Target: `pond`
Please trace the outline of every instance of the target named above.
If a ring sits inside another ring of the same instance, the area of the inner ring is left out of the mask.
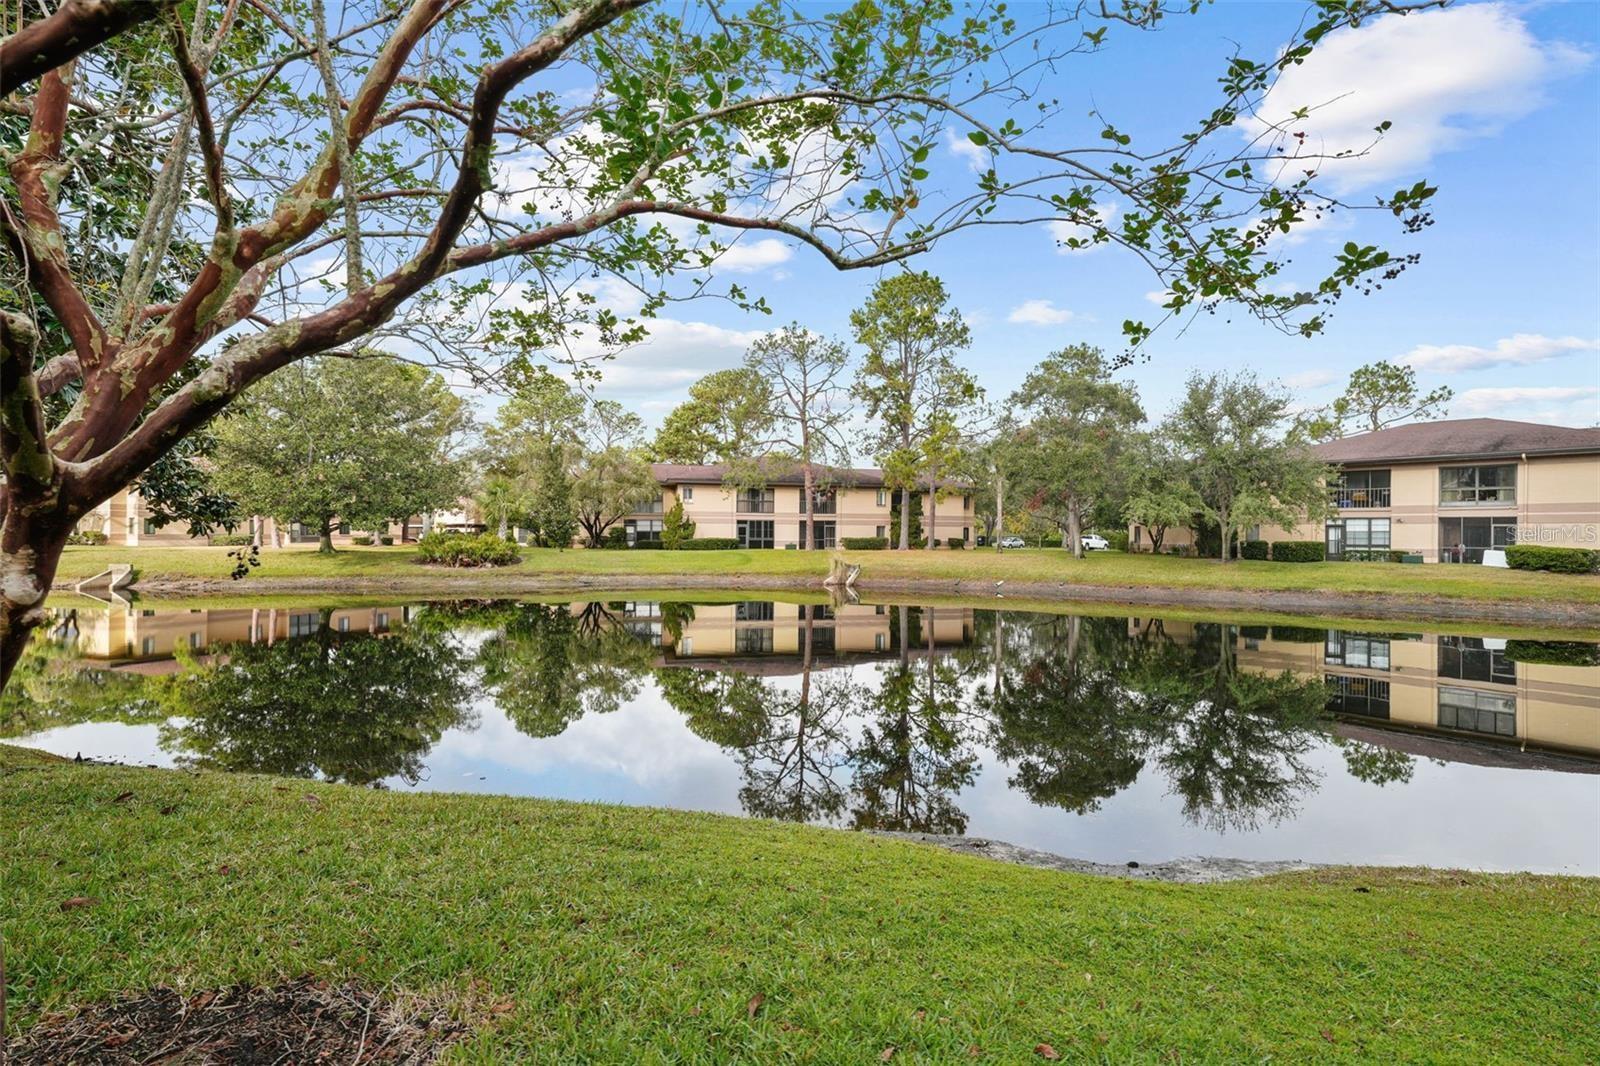
[[[1358,632],[1309,621],[1269,625],[1114,614],[1079,616],[964,607],[733,601],[710,595],[681,600],[492,601],[171,609],[123,604],[58,608],[0,704],[0,736],[67,756],[170,766],[297,775],[392,788],[489,792],[706,810],[856,828],[965,833],[1100,862],[1153,861],[1191,855],[1600,874],[1600,646],[1588,642],[1406,631]]]

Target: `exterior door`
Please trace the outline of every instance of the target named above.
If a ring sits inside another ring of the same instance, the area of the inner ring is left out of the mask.
[[[1344,545],[1344,528],[1342,523],[1332,522],[1326,525],[1325,555],[1328,560],[1335,560],[1342,558]]]

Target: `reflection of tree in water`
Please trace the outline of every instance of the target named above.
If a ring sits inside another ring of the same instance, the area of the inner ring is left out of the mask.
[[[219,654],[210,664],[186,663],[180,674],[151,681],[164,712],[183,721],[162,727],[161,746],[176,753],[182,766],[324,778],[364,786],[394,775],[414,784],[422,773],[422,759],[446,730],[469,725],[471,687],[460,668],[458,647],[442,632],[419,628],[384,637],[332,631],[325,609],[315,635],[267,644],[231,644],[212,649]]]
[[[625,629],[617,615],[603,603],[588,603],[575,612],[566,604],[510,603],[497,605],[479,618],[498,630],[480,645],[477,656],[483,682],[501,709],[519,730],[533,737],[557,736],[583,715],[613,712],[638,696],[640,680],[653,665],[654,648]]]
[[[812,662],[815,643],[814,620],[808,615],[803,627],[800,687],[795,694],[751,676],[686,667],[659,670],[657,683],[668,702],[686,716],[688,726],[698,735],[731,751],[739,759],[743,781],[740,804],[750,815],[796,821],[836,820],[844,807],[844,792],[833,776],[845,759],[845,727],[856,699],[855,688],[843,673],[814,675]]]
[[[1018,766],[1012,782],[1038,801],[1086,812],[1133,781],[1146,761],[1162,768],[1190,820],[1217,829],[1248,829],[1289,816],[1318,778],[1307,762],[1310,751],[1325,735],[1326,690],[1320,680],[1240,671],[1231,626],[1198,624],[1192,642],[1176,643],[1156,628],[1129,635],[1122,619],[1082,619],[1027,626],[1004,651],[993,694],[994,746],[1003,759]]]
[[[1009,785],[1026,793],[1034,802],[1080,813],[1097,811],[1102,801],[1130,785],[1141,771],[1151,740],[1143,708],[1130,697],[1122,677],[1131,645],[1122,620],[1071,616],[1028,616],[1014,621],[998,618],[995,633],[995,676],[986,699],[992,715],[992,744],[998,758],[1017,767]]]
[[[968,818],[955,803],[954,794],[974,781],[978,759],[972,746],[973,729],[958,665],[942,661],[935,655],[934,632],[929,610],[919,614],[926,644],[926,661],[920,669],[913,667],[909,659],[910,641],[908,608],[898,607],[900,662],[883,673],[881,685],[866,700],[867,723],[850,756],[855,769],[852,828],[943,833],[963,833]]]
[[[1392,783],[1406,783],[1411,780],[1415,767],[1415,758],[1405,752],[1346,738],[1337,738],[1347,770],[1352,776],[1363,782],[1380,786]]]
[[[79,652],[77,609],[68,609],[53,614],[51,623],[36,630],[6,689],[0,693],[0,737],[13,737],[85,722],[151,723],[162,720],[162,712],[146,690],[145,678],[87,664]]]

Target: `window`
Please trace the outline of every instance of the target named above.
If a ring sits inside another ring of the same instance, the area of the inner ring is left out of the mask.
[[[1330,665],[1388,671],[1391,667],[1389,639],[1366,636],[1331,629],[1327,634],[1325,644],[1324,663]]]
[[[1326,529],[1326,554],[1329,559],[1342,559],[1349,553],[1359,556],[1370,551],[1387,551],[1391,545],[1391,528],[1390,519],[1362,519],[1346,518],[1328,523]]]
[[[1477,564],[1482,562],[1483,550],[1491,548],[1501,549],[1516,542],[1516,520],[1514,516],[1486,517],[1453,517],[1440,519],[1440,561]]]
[[[876,506],[881,507],[887,506],[889,497],[888,490],[884,488],[879,488],[876,492]]]
[[[882,525],[877,525],[875,528],[875,537],[880,538],[886,538],[886,526]]]
[[[159,528],[155,520],[146,518],[143,523],[143,533],[147,535],[155,534]]]
[[[773,548],[775,543],[774,528],[775,523],[770,520],[739,520],[737,524],[736,534],[741,548]]]
[[[390,619],[388,612],[378,612],[376,616],[375,631],[382,631],[388,628]]]
[[[630,547],[639,544],[660,543],[664,521],[660,519],[629,519],[624,522],[624,527],[626,542]]]
[[[1516,681],[1516,663],[1508,657],[1503,648],[1486,647],[1482,638],[1455,636],[1440,636],[1438,646],[1438,675],[1443,678],[1513,685]]]
[[[735,651],[739,654],[761,654],[772,653],[774,646],[774,630],[769,627],[741,627],[735,629]]]
[[[1441,469],[1440,503],[1454,505],[1515,504],[1516,465],[1508,464],[1489,466],[1449,467]]]
[[[693,486],[683,486],[680,491],[681,499],[686,502],[692,502],[694,498],[694,491]]]
[[[646,514],[660,514],[664,512],[663,497],[657,496],[651,499],[643,500],[634,506],[633,513]]]
[[[735,604],[735,621],[773,621],[775,616],[774,612],[775,604],[771,601],[743,601]]]
[[[191,649],[198,649],[201,645],[201,634],[197,632],[190,632],[188,639],[188,644]]]
[[[887,635],[880,632],[874,634],[874,650],[878,652],[882,652],[886,650],[887,644]]]
[[[1345,471],[1329,485],[1331,501],[1337,508],[1389,507],[1391,502],[1391,472],[1387,470]]]
[[[971,540],[970,533],[970,527],[966,527],[964,526],[962,530],[962,538],[963,542],[968,542]]]
[[[775,492],[772,488],[765,489],[750,489],[739,492],[737,497],[736,508],[736,513],[774,513],[775,505]]]
[[[141,642],[141,653],[147,656],[155,653],[156,643],[154,637],[144,637]]]
[[[799,546],[803,549],[808,546],[807,525],[811,526],[814,533],[815,546],[818,550],[836,547],[837,523],[833,521],[814,521],[800,523],[799,536]]]
[[[1516,737],[1515,697],[1466,689],[1441,687],[1439,691],[1438,722],[1442,728],[1506,737]]]
[[[693,654],[693,637],[685,636],[680,639],[677,644],[677,654],[684,656],[689,656]]]
[[[973,498],[971,493],[965,493],[962,497],[962,510],[970,510],[972,506],[972,500]]]
[[[291,613],[289,617],[288,632],[289,637],[302,637],[314,634],[318,627],[318,615],[314,611],[304,613]]]
[[[339,522],[337,530],[340,535],[349,535],[351,531],[350,523],[343,520]]]
[[[813,627],[810,632],[811,642],[811,648],[814,653],[832,653],[837,650],[835,630],[831,627]],[[797,632],[797,646],[805,648],[806,635],[807,631],[804,627],[800,627]]]
[[[338,630],[342,633],[348,633],[350,630],[350,619],[347,615],[339,619],[338,624]]]
[[[1331,712],[1372,718],[1387,719],[1390,715],[1390,682],[1359,676],[1328,674],[1325,679],[1329,691],[1328,708]]]

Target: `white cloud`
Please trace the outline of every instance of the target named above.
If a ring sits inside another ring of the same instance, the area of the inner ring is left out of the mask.
[[[1057,244],[1057,252],[1062,255],[1085,254],[1104,246],[1104,244],[1096,244],[1078,248],[1068,247],[1064,242],[1074,239],[1085,241],[1090,240],[1095,232],[1095,227],[1061,220],[1048,222],[1046,227]],[[1097,204],[1093,209],[1093,214],[1101,226],[1109,227],[1119,212],[1119,207],[1115,204]]]
[[[1336,380],[1336,376],[1332,371],[1320,368],[1305,371],[1288,376],[1284,380],[1284,384],[1291,388],[1298,389],[1310,389],[1327,385]]]
[[[1499,340],[1491,347],[1468,345],[1419,345],[1399,359],[1400,363],[1417,369],[1448,373],[1504,366],[1527,366],[1578,352],[1600,350],[1600,339],[1587,339],[1575,336],[1559,337],[1520,333]]]
[[[731,244],[725,252],[716,259],[714,269],[718,271],[726,271],[740,273],[751,273],[786,262],[793,257],[793,249],[786,243],[772,237],[752,241],[738,240]]]
[[[992,167],[992,157],[990,151],[974,143],[965,136],[950,128],[945,128],[944,133],[946,145],[951,154],[962,160],[972,172],[981,173]]]
[[[1538,40],[1508,4],[1482,3],[1404,15],[1387,15],[1328,36],[1302,65],[1290,67],[1273,87],[1259,109],[1261,117],[1241,125],[1251,140],[1268,132],[1268,123],[1279,126],[1292,158],[1297,133],[1307,134],[1298,150],[1302,156],[1362,151],[1372,142],[1375,127],[1386,119],[1394,124],[1380,142],[1363,155],[1345,159],[1289,162],[1285,170],[1297,178],[1309,164],[1331,177],[1337,189],[1346,192],[1400,176],[1415,176],[1439,153],[1487,135],[1543,104],[1543,84],[1584,65],[1590,56],[1572,46]],[[1313,112],[1303,120],[1292,119],[1293,111],[1309,107]]]
[[[620,400],[660,399],[662,393],[682,391],[706,373],[739,365],[747,348],[764,334],[761,330],[734,330],[704,322],[661,318],[646,321],[649,337],[610,360],[595,363],[602,376],[595,389],[599,395]],[[587,331],[575,339],[570,348],[578,358],[595,358],[601,354],[601,347]]]
[[[1600,426],[1600,386],[1552,386],[1546,387],[1471,388],[1453,399],[1450,414],[1455,417],[1491,417],[1575,426]]]
[[[1055,325],[1065,323],[1073,319],[1074,315],[1072,311],[1055,307],[1052,301],[1045,299],[1036,299],[1026,301],[1011,310],[1008,316],[1008,322],[1035,325]]]
[[[1163,306],[1171,299],[1173,294],[1171,290],[1155,290],[1144,293],[1144,299],[1148,302],[1157,306]]]

